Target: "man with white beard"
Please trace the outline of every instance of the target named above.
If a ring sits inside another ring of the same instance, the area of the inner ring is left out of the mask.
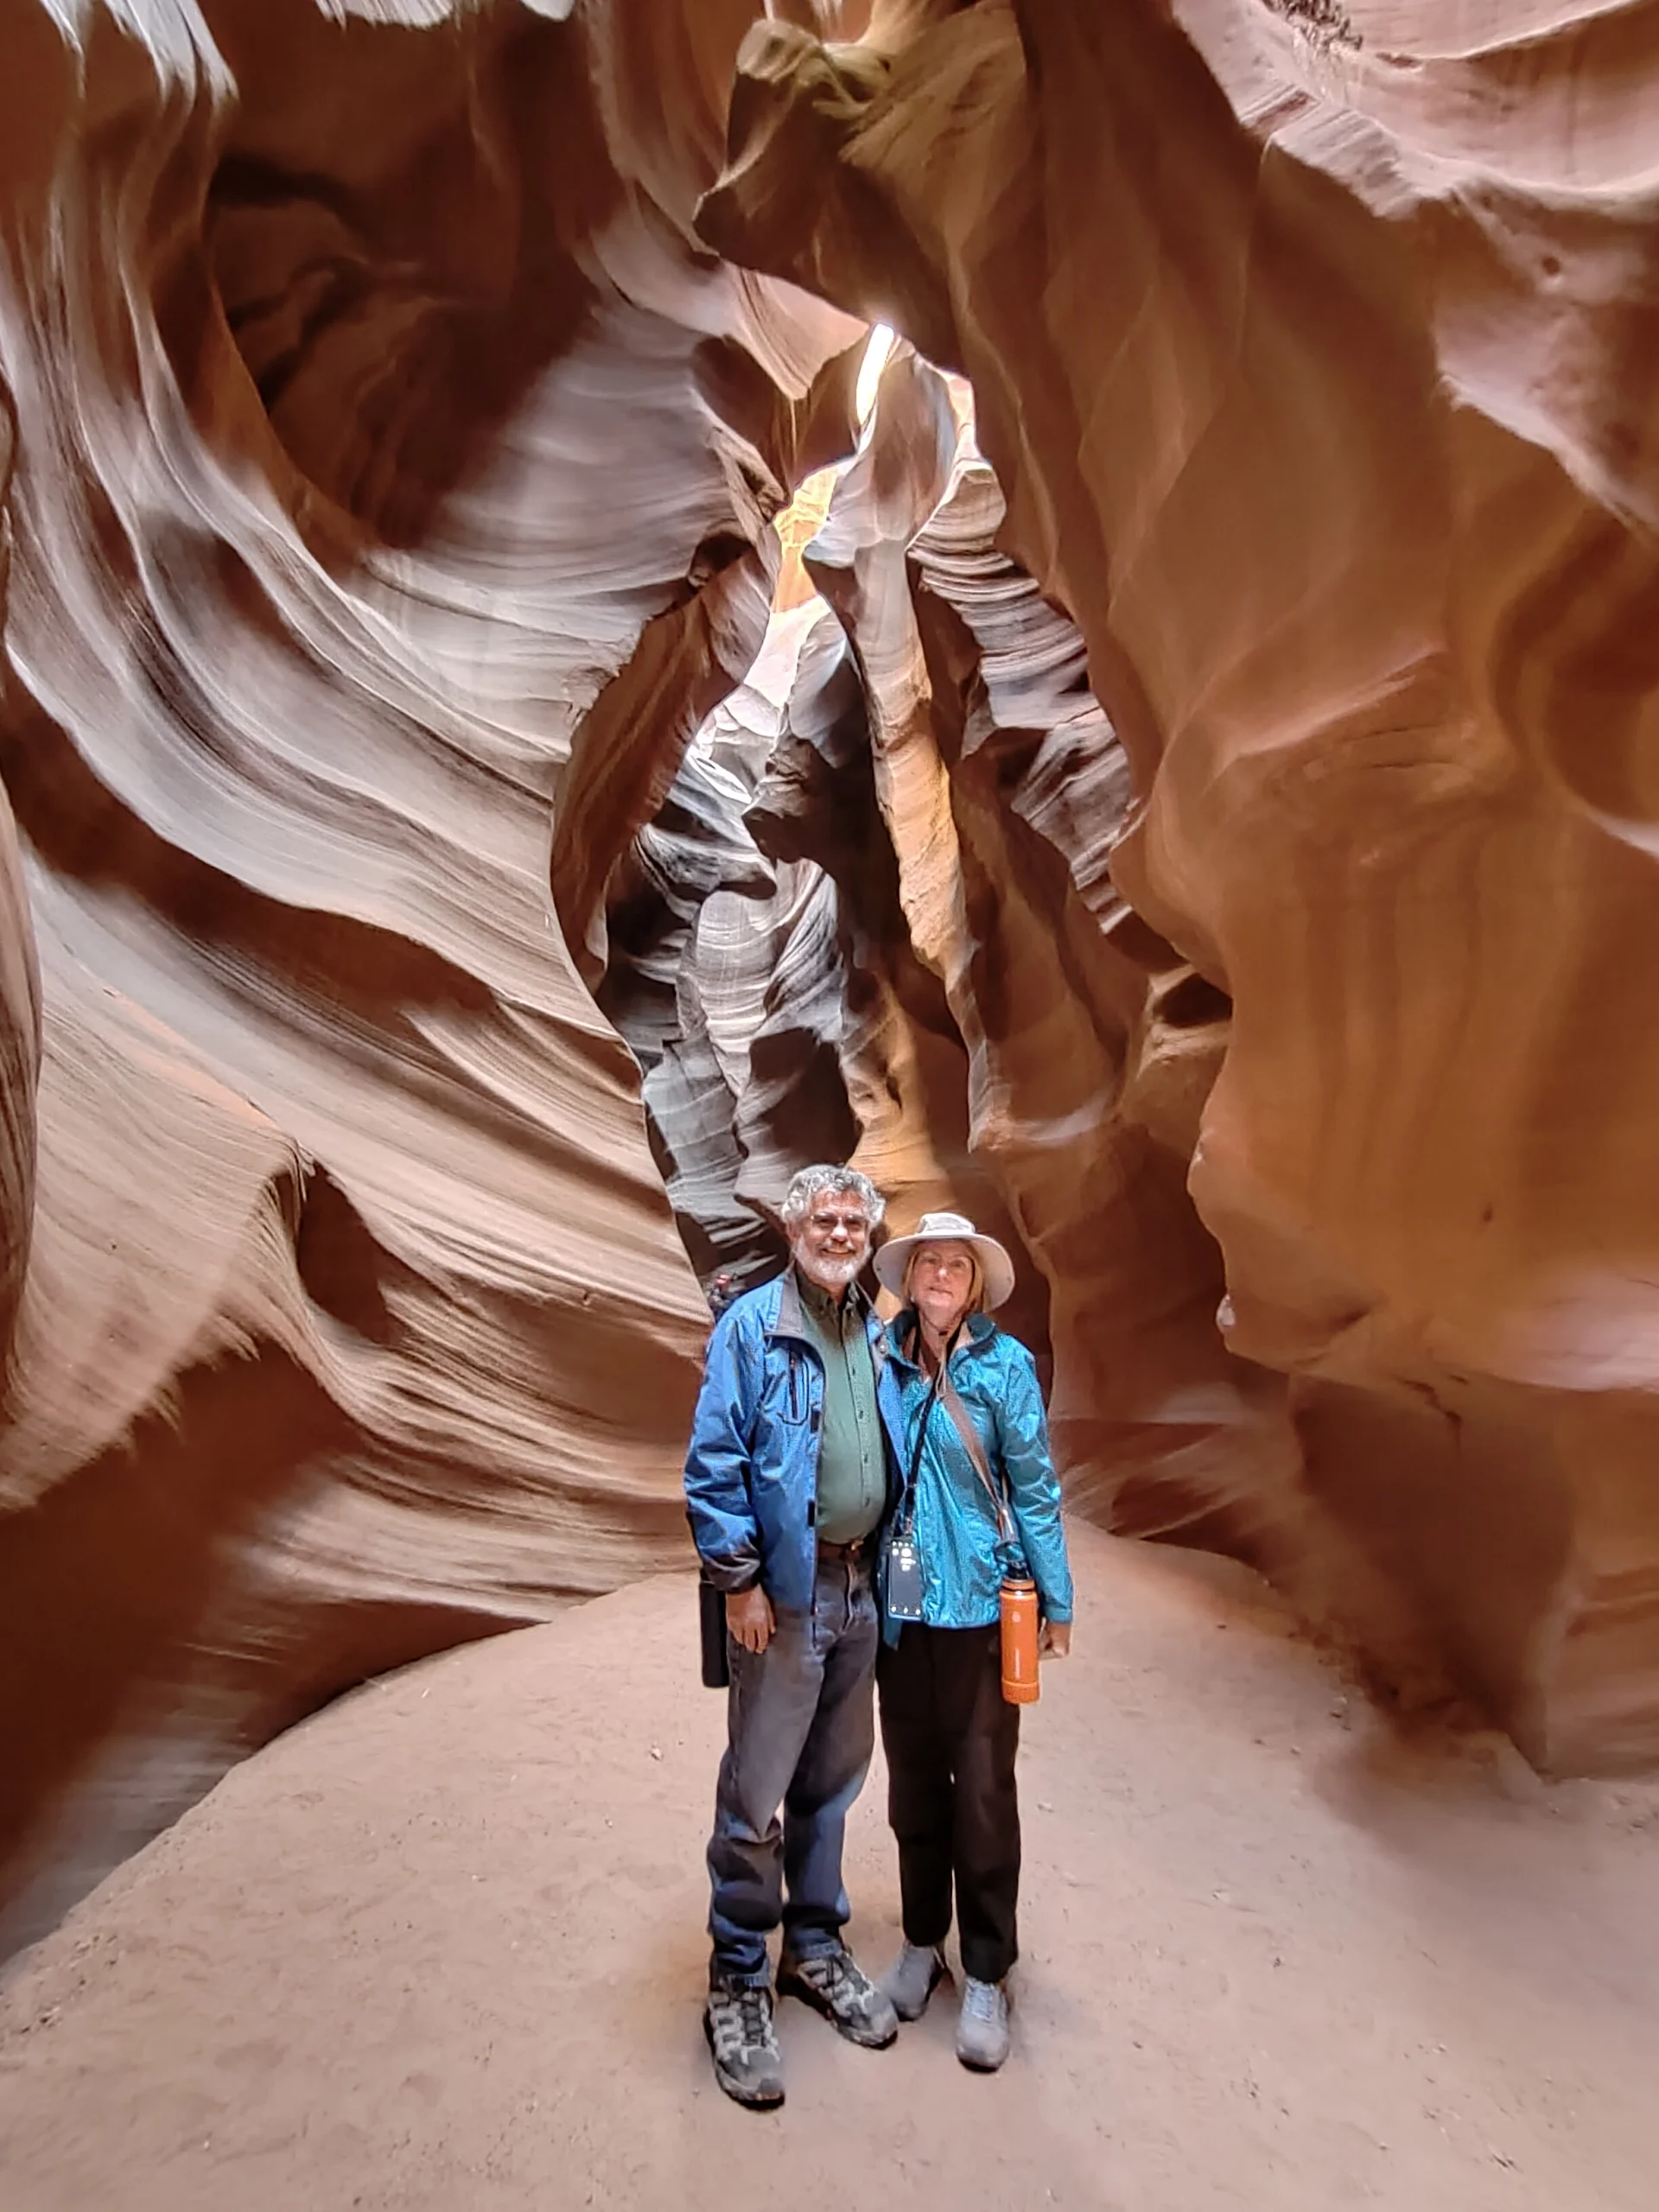
[[[684,1476],[690,1519],[706,1578],[724,1592],[730,1674],[728,1747],[721,1765],[709,1861],[712,1952],[705,2027],[720,2087],[741,2104],[766,2108],[784,2101],[783,2065],[773,2028],[769,1935],[782,1923],[777,1992],[798,1995],[856,2044],[884,2049],[898,2032],[893,2005],[860,1971],[841,1938],[850,1909],[841,1876],[845,1818],[865,1779],[874,1747],[873,1676],[880,1626],[873,1578],[880,1528],[897,1489],[899,1405],[885,1363],[885,1337],[857,1283],[885,1205],[870,1179],[849,1168],[819,1165],[795,1176],[782,1206],[791,1262],[781,1276],[731,1303],[711,1336]]]

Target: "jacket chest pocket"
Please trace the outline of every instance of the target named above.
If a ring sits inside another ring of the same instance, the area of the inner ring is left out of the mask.
[[[792,1427],[806,1425],[811,1413],[811,1392],[804,1359],[791,1353],[769,1383],[766,1396],[766,1408],[774,1419]]]

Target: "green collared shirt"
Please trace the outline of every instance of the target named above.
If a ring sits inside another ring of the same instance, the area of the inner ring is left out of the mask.
[[[886,1503],[887,1476],[881,1421],[877,1400],[875,1371],[866,1327],[863,1302],[855,1286],[839,1303],[796,1268],[804,1324],[823,1365],[825,1378],[823,1429],[817,1484],[817,1534],[821,1541],[841,1545],[868,1535],[879,1524]]]

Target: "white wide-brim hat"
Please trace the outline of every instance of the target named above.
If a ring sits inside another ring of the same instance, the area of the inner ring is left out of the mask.
[[[1008,1253],[999,1241],[978,1231],[969,1218],[950,1211],[924,1214],[913,1233],[887,1241],[874,1255],[874,1266],[879,1282],[896,1295],[904,1295],[905,1278],[911,1255],[921,1244],[957,1243],[969,1246],[976,1253],[983,1276],[985,1303],[993,1309],[1005,1302],[1014,1288],[1015,1271]]]

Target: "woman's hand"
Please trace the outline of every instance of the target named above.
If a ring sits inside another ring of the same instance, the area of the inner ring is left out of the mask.
[[[1039,1646],[1039,1656],[1068,1656],[1071,1649],[1071,1624],[1055,1624],[1046,1619],[1041,1624]]]
[[[771,1603],[764,1590],[757,1584],[741,1592],[728,1593],[726,1601],[727,1624],[734,1638],[741,1647],[758,1655],[765,1652],[775,1626],[775,1618]]]

